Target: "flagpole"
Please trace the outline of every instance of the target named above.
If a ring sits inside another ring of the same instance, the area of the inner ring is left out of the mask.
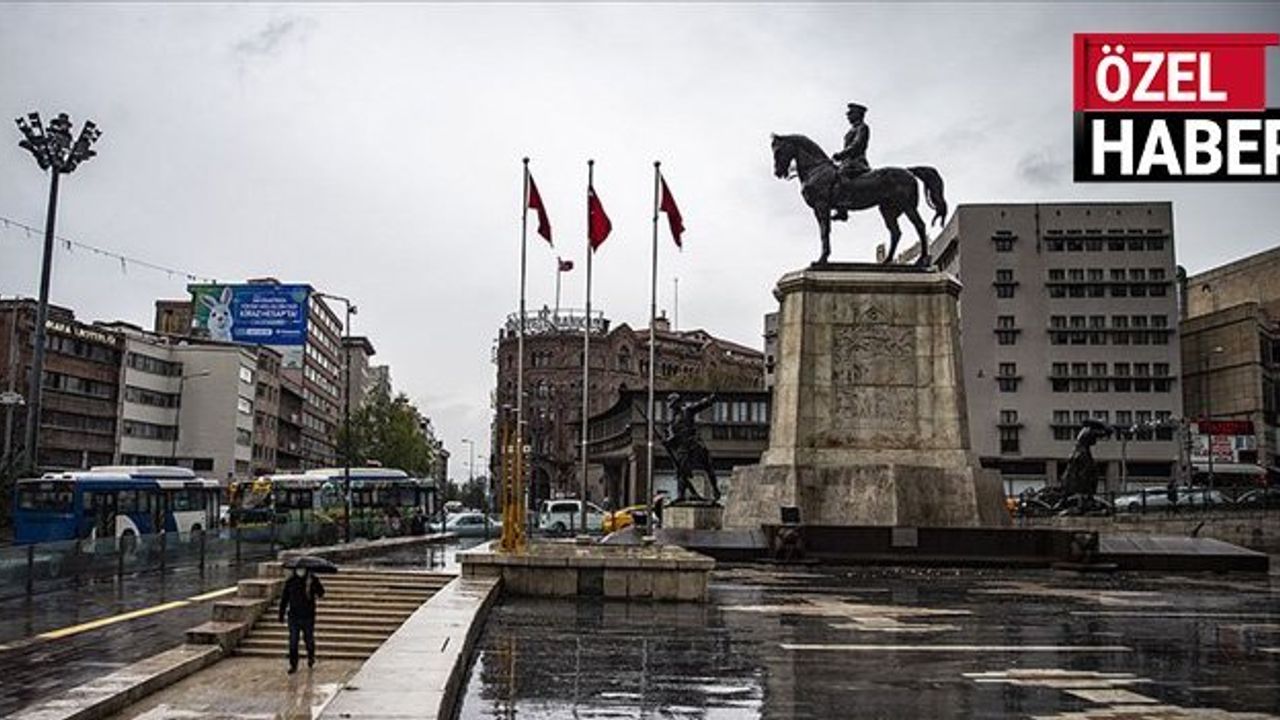
[[[561,260],[559,256],[556,257],[556,279],[555,302],[555,307],[554,318],[558,321],[558,316],[560,307],[561,285],[561,277],[563,272],[561,266]]]
[[[517,428],[516,433],[518,478],[516,488],[518,494],[523,485],[524,421],[524,370],[525,352],[524,347],[526,328],[526,285],[527,263],[527,219],[530,177],[528,165],[529,157],[523,157],[523,190],[521,236],[520,288],[517,356]],[[520,504],[520,520],[516,525],[518,533],[523,524],[523,520],[527,515],[527,509],[523,507],[524,500],[522,492],[518,495],[514,494],[513,500]]]
[[[582,451],[580,514],[580,532],[585,534],[587,513],[586,509],[588,480],[589,359],[591,316],[591,286],[593,249],[591,243],[591,233],[590,194],[593,190],[593,170],[594,160],[588,160],[588,198],[586,264],[586,291],[584,333],[582,396],[582,414],[581,418],[582,432]]]
[[[657,313],[656,300],[658,252],[658,220],[661,178],[660,169],[660,161],[654,161],[654,199],[652,219],[651,284],[651,296],[649,326],[648,396],[646,459],[646,483],[644,499],[649,533],[653,533],[653,519],[652,499],[654,488],[655,382],[656,340],[655,326]]]

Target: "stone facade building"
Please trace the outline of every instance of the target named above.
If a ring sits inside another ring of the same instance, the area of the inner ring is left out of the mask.
[[[525,343],[526,443],[529,447],[530,486],[533,503],[554,496],[577,496],[580,484],[583,328],[588,324],[583,312],[561,309],[557,314],[545,308],[527,314]],[[762,390],[764,376],[762,352],[713,336],[703,330],[674,331],[663,317],[656,323],[656,386],[661,393],[673,389],[698,390]],[[648,388],[648,328],[632,329],[627,323],[614,327],[599,313],[591,318],[590,386],[588,418],[612,408],[623,392]],[[512,315],[500,330],[493,355],[497,366],[492,449],[499,446],[502,419],[513,416],[516,396],[518,316]],[[603,488],[603,468],[592,465],[589,486]],[[491,464],[496,469],[500,453],[494,451]]]
[[[78,469],[113,463],[119,429],[117,406],[120,399],[121,364],[124,356],[124,340],[118,332],[76,321],[72,310],[50,305],[46,328],[46,350],[36,464],[39,471]],[[0,301],[0,392],[14,392],[26,401],[34,358],[33,348],[38,304],[30,299]],[[0,465],[25,466],[24,443],[26,420],[26,405],[9,404],[3,407],[3,454]]]
[[[1191,441],[1193,466],[1199,479],[1217,484],[1253,483],[1264,479],[1280,483],[1280,248],[1269,250],[1187,278],[1184,292],[1186,316],[1181,324],[1184,414],[1190,420],[1215,422],[1212,434],[1205,422],[1197,422]]]
[[[1181,473],[1181,447],[1176,438],[1182,399],[1172,207],[1168,202],[1151,203],[1045,203],[962,205],[931,247],[934,260],[964,283],[960,298],[962,354],[972,446],[984,466],[1001,470],[1007,492],[1058,480],[1073,449],[1074,438],[1086,418],[1125,428],[1140,427],[1130,438],[1100,442],[1092,453],[1106,469],[1106,489],[1119,490],[1123,484],[1164,484]],[[914,259],[918,247],[904,255],[906,262]]]

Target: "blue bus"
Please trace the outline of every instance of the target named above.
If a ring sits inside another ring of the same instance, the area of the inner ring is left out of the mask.
[[[118,538],[123,542],[162,530],[185,534],[218,528],[221,487],[217,481],[197,477],[190,469],[161,466],[106,466],[84,471],[48,473],[39,478],[19,480],[16,484],[14,510],[15,542],[21,544],[69,540]]]

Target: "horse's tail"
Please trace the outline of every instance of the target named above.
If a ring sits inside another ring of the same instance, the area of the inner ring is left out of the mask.
[[[925,187],[925,196],[928,206],[936,212],[931,222],[940,224],[945,221],[948,210],[947,203],[944,196],[944,185],[942,177],[932,166],[915,166],[908,168],[911,173],[922,181]]]

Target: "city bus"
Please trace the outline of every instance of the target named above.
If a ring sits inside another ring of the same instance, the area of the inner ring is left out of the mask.
[[[265,475],[251,481],[232,483],[232,516],[241,526],[265,523],[273,516],[280,522],[310,523],[340,520],[345,514],[344,468],[320,468],[297,473]],[[412,477],[402,470],[377,467],[350,468],[352,514],[354,519],[382,519],[393,511],[406,518],[417,509],[427,516],[435,512],[436,494],[433,482]]]
[[[103,466],[84,471],[47,473],[39,478],[18,480],[15,487],[14,516],[15,542],[23,544],[65,540],[115,538],[126,541],[162,530],[186,535],[218,527],[220,488],[218,481],[198,477],[189,469],[164,466]]]

